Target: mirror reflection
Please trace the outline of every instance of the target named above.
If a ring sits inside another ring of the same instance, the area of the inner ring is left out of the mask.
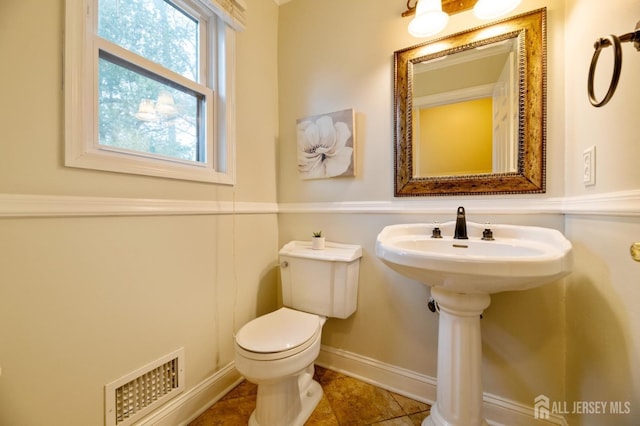
[[[395,75],[394,88],[394,160],[395,172],[394,189],[397,196],[476,194],[534,193],[545,192],[546,115],[546,8],[506,19],[394,52]]]
[[[518,37],[464,50],[456,54],[413,63],[413,177],[424,177],[515,172],[517,168],[518,116]]]

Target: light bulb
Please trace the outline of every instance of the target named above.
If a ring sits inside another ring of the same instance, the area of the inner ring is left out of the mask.
[[[427,37],[437,34],[445,28],[448,22],[449,17],[442,9],[441,0],[419,0],[416,7],[416,13],[414,18],[410,23],[408,29],[409,33],[415,37]]]

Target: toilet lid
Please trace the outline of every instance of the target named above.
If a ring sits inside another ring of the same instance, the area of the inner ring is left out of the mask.
[[[301,345],[313,337],[320,326],[320,318],[316,315],[284,308],[278,310],[255,319],[243,326],[236,335],[236,341],[239,346],[248,351],[259,353],[270,353],[286,351]]]

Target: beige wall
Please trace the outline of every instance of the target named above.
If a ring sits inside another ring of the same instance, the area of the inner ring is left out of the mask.
[[[290,203],[386,200],[393,200],[392,125],[393,87],[393,51],[422,42],[407,33],[408,18],[399,16],[406,9],[406,2],[398,1],[371,2],[364,0],[325,0],[318,2],[307,0],[293,0],[280,7],[279,39],[280,127],[278,190],[279,202]],[[360,172],[356,178],[334,181],[302,181],[297,177],[295,141],[295,120],[305,116],[340,110],[353,107],[356,112],[357,143]],[[563,1],[528,0],[523,2],[515,13],[547,6],[549,26],[549,79],[548,125],[549,153],[547,197],[562,196],[564,188],[563,162],[564,158],[564,108]],[[443,35],[450,34],[482,23],[469,12],[451,16],[450,22]]]
[[[361,244],[364,250],[357,312],[348,320],[330,320],[325,327],[323,344],[429,376],[436,376],[437,317],[426,310],[427,289],[394,273],[374,257],[375,236],[386,224],[453,220],[457,205],[466,205],[468,220],[541,225],[563,230],[575,245],[575,272],[569,279],[529,292],[495,294],[483,320],[484,383],[486,392],[531,407],[536,396],[545,393],[552,401],[615,400],[631,401],[633,412],[625,416],[568,416],[572,424],[637,424],[640,418],[640,370],[637,365],[640,345],[638,266],[628,255],[629,243],[640,240],[638,229],[639,150],[637,130],[638,55],[630,45],[624,46],[625,62],[619,91],[611,105],[597,111],[587,103],[586,76],[595,38],[604,34],[631,32],[640,16],[640,8],[636,0],[619,0],[607,4],[590,0],[524,0],[514,14],[546,6],[548,10],[548,120],[547,194],[527,196],[447,197],[400,199],[393,197],[392,127],[393,51],[420,42],[406,33],[407,19],[400,18],[405,2],[373,2],[365,0],[295,0],[280,6],[279,40],[280,130],[278,186],[280,242],[307,238],[312,230],[322,228],[328,240]],[[303,181],[297,177],[295,153],[295,118],[338,110],[353,106],[357,115],[358,177],[351,179]],[[597,143],[597,187],[585,188],[582,182],[582,150]],[[635,190],[628,198],[617,196],[613,214],[587,215],[590,197],[599,194],[592,211],[608,211],[607,194]],[[468,12],[452,16],[445,34],[481,24]],[[631,206],[629,217],[617,217],[624,208]]]
[[[165,199],[207,203],[257,203],[257,212],[245,211],[235,215],[213,210],[197,215],[41,217],[1,217],[0,231],[0,424],[37,425],[69,424],[68,412],[78,416],[70,424],[102,424],[104,384],[183,345],[187,356],[187,389],[193,388],[233,359],[232,332],[248,320],[275,307],[277,247],[290,239],[307,239],[313,230],[322,229],[328,239],[363,245],[358,312],[346,320],[329,320],[322,336],[326,345],[430,376],[436,376],[437,317],[426,310],[427,288],[391,272],[374,257],[375,235],[385,224],[452,219],[457,205],[466,205],[470,220],[542,225],[564,230],[575,246],[575,272],[568,280],[533,291],[495,295],[482,321],[485,390],[504,399],[533,405],[533,397],[543,392],[554,400],[630,400],[634,412],[625,417],[572,416],[570,425],[636,425],[640,416],[640,334],[638,265],[627,256],[629,243],[640,240],[637,208],[628,216],[578,214],[558,209],[539,214],[539,206],[557,205],[558,197],[586,197],[638,190],[637,92],[640,61],[630,45],[624,46],[625,60],[619,89],[611,104],[597,111],[586,103],[586,72],[596,36],[631,31],[640,15],[636,0],[615,0],[615,8],[589,0],[525,0],[515,13],[547,5],[549,10],[548,192],[542,196],[394,199],[392,184],[392,52],[418,42],[406,33],[407,19],[399,18],[406,2],[372,2],[368,0],[295,0],[278,7],[268,0],[248,0],[248,30],[238,36],[238,107],[237,186],[229,187],[64,168],[61,61],[64,1],[0,1],[0,54],[3,58],[0,91],[0,194],[107,197],[141,200]],[[295,163],[295,118],[354,107],[357,113],[358,177],[305,182],[298,178]],[[597,144],[597,186],[584,189],[581,177],[582,150]],[[452,16],[447,34],[479,24],[470,12]],[[260,206],[280,202],[281,215]]]
[[[263,208],[276,202],[275,147],[277,136],[277,7],[272,1],[248,0],[248,30],[238,35],[237,144],[237,185],[232,187],[67,168],[63,166],[62,42],[64,19],[64,0],[0,1],[0,55],[2,59],[0,89],[0,194],[41,195],[54,204],[66,202],[58,196],[119,197],[134,204],[156,199],[174,200],[175,210],[180,210],[180,200],[189,200],[189,206],[207,206],[199,215],[162,214],[83,217],[0,217],[0,425],[103,425],[104,385],[180,347],[185,347],[187,393],[233,360],[233,331],[255,316],[273,310],[276,304],[277,218],[273,208]],[[228,208],[216,210],[217,203],[235,203],[250,203],[254,211],[227,215]],[[88,202],[83,198],[73,198],[73,205]],[[1,205],[4,215],[12,206]]]
[[[640,421],[640,263],[634,262],[628,253],[631,243],[640,241],[640,208],[631,209],[632,215],[589,216],[572,214],[566,215],[566,233],[575,246],[576,266],[567,288],[567,399],[571,401],[582,400],[630,401],[632,413],[626,416],[572,415],[570,424],[594,426],[603,424],[638,425]],[[588,70],[593,52],[592,44],[597,38],[613,34],[619,35],[632,31],[640,18],[640,3],[635,0],[618,0],[606,3],[583,0],[567,0],[566,5],[566,142],[567,146],[566,187],[568,196],[596,197],[619,191],[637,191],[640,187],[640,139],[638,129],[638,95],[640,91],[640,56],[631,43],[623,44],[623,64],[620,82],[614,98],[603,108],[594,108],[588,103],[586,90]],[[582,180],[582,151],[596,145],[596,186],[584,187]],[[612,51],[608,49],[600,55],[596,83],[599,99],[603,95],[610,79],[612,67]]]
[[[62,63],[64,15],[64,0],[52,0],[46,2],[1,0],[0,5],[0,29],[2,54],[5,58],[0,83],[1,95],[0,176],[0,193],[46,194],[117,197],[208,200],[217,199],[258,202],[273,202],[275,198],[275,143],[277,139],[277,67],[274,61],[277,54],[277,6],[270,1],[260,2],[249,8],[247,31],[238,35],[237,130],[238,134],[237,155],[237,187],[232,187],[122,174],[98,172],[64,167],[62,73]]]
[[[446,197],[407,200],[393,199],[392,127],[393,51],[420,42],[406,33],[407,20],[400,17],[405,5],[401,2],[385,2],[326,0],[295,0],[280,7],[279,39],[280,127],[278,198],[283,212],[279,216],[280,242],[308,237],[312,229],[323,229],[326,239],[361,244],[364,248],[357,313],[346,321],[330,320],[325,327],[324,344],[433,377],[436,373],[437,333],[438,317],[426,309],[428,290],[421,284],[407,280],[389,270],[374,256],[375,236],[385,225],[402,222],[453,220],[457,205],[466,205],[468,220],[535,224],[562,229],[562,215],[527,215],[515,216],[490,214],[499,210],[473,208],[478,199]],[[544,392],[554,399],[564,396],[564,289],[561,282],[532,292],[495,295],[483,321],[485,391],[526,404],[532,404],[535,396]],[[297,177],[295,154],[295,118],[337,110],[351,106],[356,110],[358,177],[351,179],[303,181]],[[549,48],[549,80],[550,92],[548,193],[542,196],[514,197],[513,206],[520,202],[515,199],[543,199],[563,192],[563,91],[562,23],[565,10],[560,2],[524,1],[515,13],[548,5],[549,11],[549,40],[555,48]],[[470,12],[452,16],[446,31],[450,33],[481,24]],[[336,203],[366,203],[358,212],[337,213]],[[395,209],[394,213],[381,213],[380,204]],[[511,204],[506,197],[499,197],[504,207]],[[420,213],[403,211],[403,206],[409,206]],[[319,214],[320,207],[328,212]]]

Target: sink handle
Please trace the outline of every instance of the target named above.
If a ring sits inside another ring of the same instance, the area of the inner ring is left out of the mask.
[[[483,232],[482,240],[489,241],[493,241],[494,239],[492,230],[490,228],[490,224],[488,223],[487,222],[486,227]]]

